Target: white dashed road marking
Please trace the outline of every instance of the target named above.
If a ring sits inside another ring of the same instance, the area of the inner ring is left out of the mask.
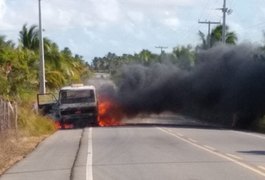
[[[242,158],[232,154],[226,153],[226,155],[236,159],[242,160]]]
[[[210,146],[206,145],[203,146],[206,147],[208,149],[213,150],[211,151],[216,151],[216,149]]]
[[[86,171],[86,180],[93,180],[92,167],[92,128],[89,128],[88,133],[88,147],[87,156]]]
[[[243,162],[238,159],[238,158],[242,159],[241,158],[234,155],[229,154],[225,154],[209,149],[211,148],[206,148],[205,146],[192,142],[188,139],[186,139],[176,134],[170,132],[163,128],[157,128],[160,130],[166,133],[179,139],[180,140],[190,144],[196,147],[212,154],[222,158],[230,161],[234,163],[239,165],[240,166],[252,171],[264,177],[265,177],[265,172],[261,171],[261,167],[259,167],[260,169],[257,168],[247,164]]]

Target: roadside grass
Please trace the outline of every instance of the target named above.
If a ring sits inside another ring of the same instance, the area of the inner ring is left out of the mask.
[[[18,161],[22,159],[29,153],[44,139],[56,131],[56,129],[52,120],[46,117],[38,115],[35,111],[34,113],[32,102],[21,103],[18,108],[18,130],[10,130],[0,133],[0,175]]]
[[[38,114],[36,109],[34,108],[34,104],[37,104],[36,100],[37,96],[35,91],[30,93],[24,93],[22,97],[21,95],[21,100],[20,105],[18,109],[18,127],[23,133],[28,135],[29,136],[35,136],[46,135],[51,133],[55,131],[55,128],[53,120],[48,118],[49,117],[43,116]]]
[[[19,109],[18,124],[19,129],[29,136],[35,136],[46,135],[51,133],[55,131],[55,127],[53,121],[47,117],[36,114],[32,108],[28,107],[22,107]]]

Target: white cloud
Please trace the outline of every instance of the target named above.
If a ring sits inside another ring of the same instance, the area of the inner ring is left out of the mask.
[[[0,19],[2,19],[4,14],[5,14],[6,10],[6,5],[5,0],[0,0]]]
[[[12,25],[12,24],[7,21],[6,18],[7,12],[9,12],[7,8],[6,1],[7,0],[0,0],[0,18],[1,30],[3,30],[10,29]]]
[[[91,3],[94,15],[101,20],[109,22],[117,22],[120,18],[121,14],[119,4],[117,0],[100,0],[102,1],[95,0],[91,0]]]
[[[121,24],[130,21],[136,24],[141,24],[149,20],[156,21],[157,18],[166,11],[170,13],[175,12],[177,7],[195,5],[199,2],[195,0],[166,0],[168,1],[160,0],[147,1],[139,0],[82,0],[50,0],[48,1],[42,1],[42,11],[43,23],[46,29],[65,29],[79,26],[80,27],[93,27],[98,26],[103,28],[114,24],[112,23]],[[8,1],[20,5],[14,6],[16,5],[10,6],[7,11],[5,5],[6,0],[0,0],[0,18],[9,19],[1,22],[10,28],[12,27],[16,29],[20,28],[24,23],[33,24],[38,24],[38,2],[35,0],[24,0],[22,3],[17,0]],[[162,21],[164,25],[168,25],[172,28],[175,28],[177,23],[176,19],[166,17],[166,19]]]
[[[198,29],[207,31],[207,27],[197,23],[198,19],[204,20],[219,21],[221,18],[221,12],[215,9],[222,6],[222,0],[216,0],[212,1],[208,0],[42,0],[42,8],[43,26],[46,30],[44,35],[54,39],[61,46],[71,46],[75,50],[87,53],[85,47],[89,47],[90,55],[94,53],[99,54],[104,51],[115,50],[115,48],[126,51],[136,49],[140,49],[148,47],[154,47],[155,44],[168,44],[181,43],[185,44],[192,43],[196,40]],[[38,0],[0,0],[0,34],[4,34],[13,40],[17,40],[19,32],[23,24],[27,22],[29,25],[38,24]],[[258,26],[258,30],[250,29],[246,30],[247,24],[256,24],[262,22],[265,17],[265,0],[246,0],[244,1],[234,1],[234,13],[228,17],[228,23],[234,31],[238,32],[240,38],[250,38],[258,33],[261,34],[263,26]],[[250,4],[252,8],[248,8]],[[228,0],[228,7],[230,5]]]
[[[115,47],[119,47],[121,45],[119,41],[113,40],[111,40],[109,41],[111,45]]]
[[[145,17],[143,13],[144,12],[134,11],[128,11],[127,14],[128,18],[133,22],[138,23],[143,23],[145,21]]]
[[[240,24],[236,22],[234,22],[230,20],[229,27],[229,31],[231,31],[235,32],[239,40],[245,40],[245,38],[246,34],[242,34],[245,32],[244,27]]]
[[[43,15],[43,19],[47,22],[47,26],[53,26],[57,25],[63,28],[70,28],[74,26],[84,27],[85,26],[89,27],[96,26],[105,26],[103,25],[114,23],[119,21],[122,15],[121,14],[118,2],[115,0],[85,0],[87,1],[81,0],[53,0],[55,1],[50,1],[46,3],[43,2],[43,8],[44,6]]]
[[[130,8],[152,9],[150,8],[163,9],[164,11],[164,8],[173,8],[186,6],[187,7],[191,6],[195,6],[201,3],[204,0],[165,0],[151,0],[153,1],[147,0],[126,0],[126,2],[121,3],[126,5],[132,7]],[[121,1],[123,0],[119,0]]]
[[[97,38],[97,37],[94,32],[90,30],[87,28],[83,28],[83,30],[85,34],[88,38],[92,40],[96,40]]]
[[[176,31],[178,26],[179,26],[179,20],[177,18],[173,17],[170,17],[165,19],[164,18],[163,23],[167,26],[172,30]]]

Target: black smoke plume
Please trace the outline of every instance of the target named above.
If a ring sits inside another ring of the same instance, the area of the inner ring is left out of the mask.
[[[107,90],[109,96],[115,99],[121,106],[126,116],[133,117],[139,114],[161,113],[167,111],[186,114],[208,120],[228,126],[234,126],[240,128],[246,128],[255,120],[263,116],[265,112],[265,56],[261,49],[249,45],[229,46],[220,45],[209,50],[198,53],[196,59],[196,64],[192,70],[188,71],[184,71],[169,63],[154,64],[149,66],[137,65],[127,65],[122,68],[116,85],[116,89],[111,91]]]

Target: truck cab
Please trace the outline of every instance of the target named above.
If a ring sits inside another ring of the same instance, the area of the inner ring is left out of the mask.
[[[97,123],[98,109],[98,105],[96,93],[95,88],[94,86],[86,86],[79,84],[75,84],[75,85],[64,87],[60,89],[59,94],[58,104],[59,116],[61,126],[64,126],[64,124],[72,124],[76,127],[88,125],[96,125]]]
[[[74,84],[70,86],[62,87],[59,91],[58,100],[56,100],[56,104],[55,108],[53,108],[56,115],[56,118],[62,128],[69,127],[69,125],[71,125],[76,128],[88,126],[86,125],[97,125],[98,123],[97,119],[98,117],[98,104],[95,87],[93,86],[89,86],[81,84]],[[40,107],[40,102],[39,105]]]

